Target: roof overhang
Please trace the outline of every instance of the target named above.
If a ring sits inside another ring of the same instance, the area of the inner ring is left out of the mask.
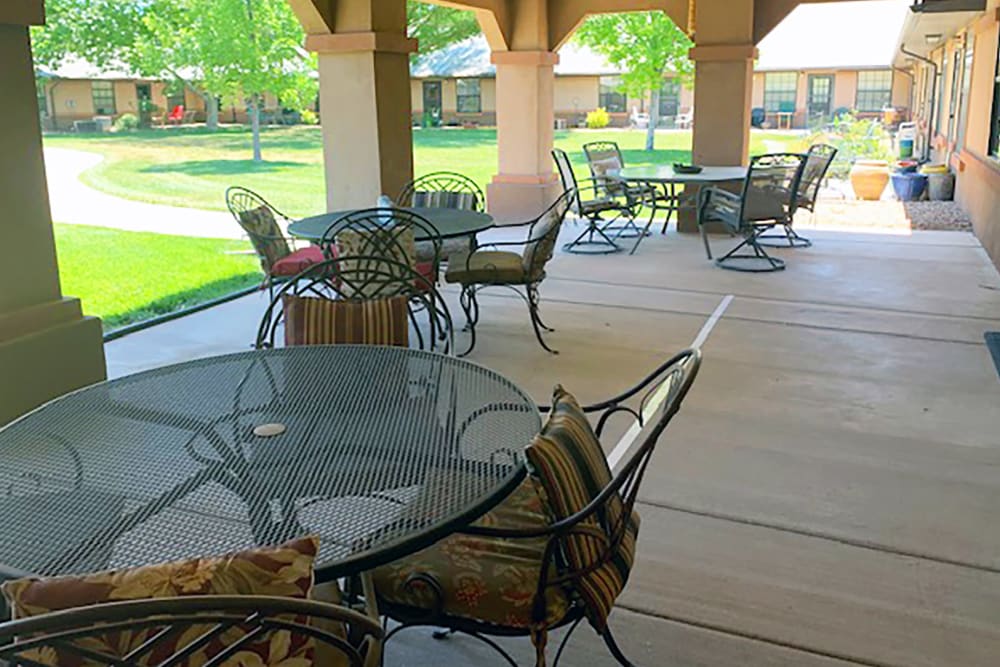
[[[911,6],[903,25],[899,47],[925,58],[986,11],[987,0],[920,0]],[[913,58],[897,50],[895,65],[901,67],[911,65]]]

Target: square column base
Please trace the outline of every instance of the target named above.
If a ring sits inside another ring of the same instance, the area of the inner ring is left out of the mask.
[[[526,182],[498,176],[487,187],[488,210],[499,225],[524,222],[536,218],[550,206],[561,193],[561,185],[554,176],[550,179],[546,179],[542,182]]]

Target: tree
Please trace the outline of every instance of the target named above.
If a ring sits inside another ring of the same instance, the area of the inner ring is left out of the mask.
[[[424,54],[436,51],[480,33],[480,27],[473,12],[446,7],[413,0],[407,0],[408,37],[417,39],[420,53]]]
[[[37,62],[53,66],[68,56],[77,56],[102,67],[114,62],[126,65],[141,75],[158,78],[166,74],[183,83],[205,99],[209,126],[217,126],[219,98],[247,104],[253,130],[253,150],[255,162],[261,160],[260,139],[260,113],[264,94],[275,94],[283,107],[305,109],[316,97],[315,59],[302,49],[303,31],[286,0],[47,0],[48,24],[34,34]]]
[[[662,11],[645,12],[596,15],[588,18],[578,30],[575,39],[580,43],[605,56],[610,63],[623,70],[623,87],[628,95],[644,97],[648,92],[651,96],[650,119],[646,142],[646,150],[653,150],[655,141],[655,129],[658,123],[660,94],[665,72],[672,69],[684,84],[691,81],[694,67],[687,55],[693,44],[686,34]]]

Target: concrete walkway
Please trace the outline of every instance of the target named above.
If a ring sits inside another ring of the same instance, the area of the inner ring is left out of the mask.
[[[706,261],[697,236],[654,235],[635,256],[583,257],[557,254],[542,290],[544,318],[558,330],[547,338],[562,354],[550,356],[537,347],[522,302],[501,292],[483,298],[476,361],[505,374],[543,402],[558,381],[589,403],[624,389],[671,352],[691,344],[723,302],[728,305],[705,340],[703,371],[681,413],[659,444],[641,491],[642,526],[635,571],[611,621],[623,648],[638,665],[669,667],[848,667],[996,667],[1000,653],[1000,439],[1000,381],[983,342],[984,330],[1000,330],[1000,277],[971,233],[919,232],[904,236],[815,232],[813,249],[775,251],[789,263],[786,272],[756,276],[722,271]],[[265,300],[256,295],[111,342],[106,351],[113,376],[199,356],[249,349]],[[441,667],[503,664],[473,640],[457,636],[442,643],[415,628],[389,645],[386,665]],[[593,631],[581,626],[563,663],[576,667],[614,666]],[[527,665],[531,647],[523,640],[507,643]],[[610,454],[619,439],[614,433],[605,443]]]
[[[242,232],[229,213],[161,205],[128,200],[103,193],[84,184],[80,179],[82,173],[100,163],[104,158],[99,154],[60,148],[45,148],[44,152],[53,220],[62,223],[108,227],[126,230],[211,238],[242,238]]]

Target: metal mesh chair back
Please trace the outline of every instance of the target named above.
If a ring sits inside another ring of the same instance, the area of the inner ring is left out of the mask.
[[[556,165],[564,191],[572,193],[569,202],[569,207],[577,215],[583,215],[583,207],[578,184],[575,174],[568,156],[566,152],[560,149],[553,149],[551,153]]]
[[[567,190],[537,219],[531,225],[527,241],[522,254],[523,267],[530,281],[537,281],[543,276],[547,262],[553,257],[556,244],[562,225],[569,209],[570,201],[576,196],[574,191]]]
[[[408,318],[417,342],[416,347],[422,350],[452,353],[454,349],[452,319],[446,302],[428,277],[406,265],[383,257],[343,256],[313,265],[282,286],[270,303],[259,325],[255,346],[259,349],[279,347],[278,334],[285,325],[285,296],[307,297],[340,302],[353,303],[376,301],[385,303],[398,297],[404,298],[408,305]],[[378,315],[387,318],[392,316],[388,309]]]
[[[838,152],[835,147],[824,144],[816,144],[811,147],[806,155],[806,160],[798,188],[798,206],[809,210],[813,210],[823,180]]]
[[[459,173],[441,171],[424,175],[404,186],[397,199],[400,206],[423,208],[446,208],[468,210],[482,212],[485,207],[485,196],[477,184],[471,179]]]
[[[740,223],[751,223],[765,221],[774,221],[783,223],[791,219],[796,210],[799,185],[806,158],[802,154],[786,153],[778,153],[753,157],[751,161],[743,192],[740,215]]]
[[[278,222],[279,218],[288,221],[287,217],[256,193],[243,187],[234,186],[227,189],[225,196],[228,209],[249,238],[261,261],[263,269],[268,273],[275,262],[291,253],[291,249]]]
[[[377,622],[351,610],[326,603],[288,598],[257,596],[194,596],[119,602],[55,612],[0,625],[0,663],[11,665],[63,665],[164,667],[171,665],[226,663],[243,652],[265,665],[284,647],[312,657],[311,664],[321,664],[316,658],[359,667],[384,634]]]

